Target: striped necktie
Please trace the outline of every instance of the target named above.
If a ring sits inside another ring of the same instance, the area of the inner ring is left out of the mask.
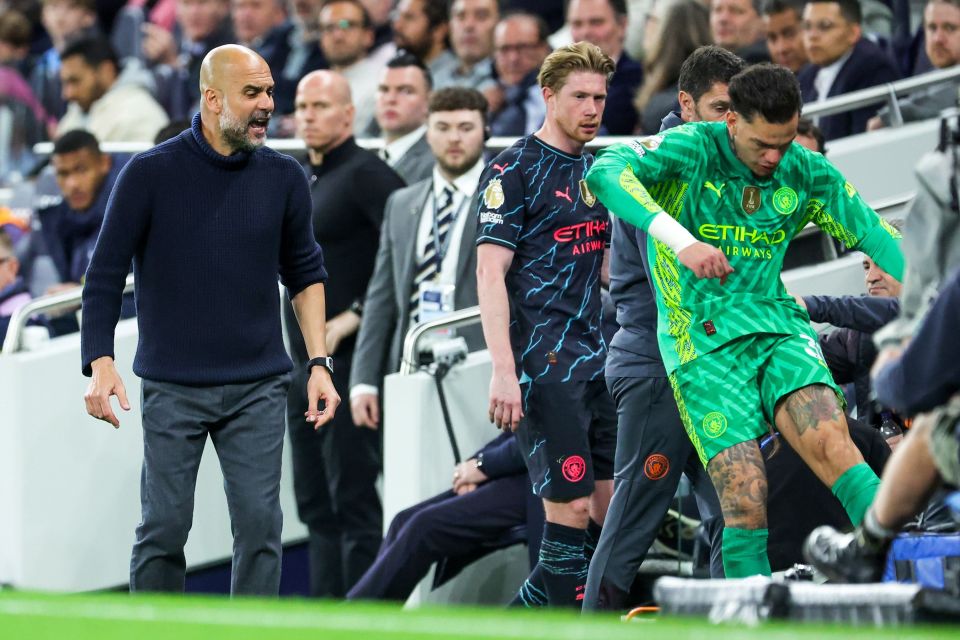
[[[419,259],[410,297],[409,312],[411,326],[417,323],[419,314],[419,294],[420,284],[438,276],[441,270],[441,260],[436,251],[437,244],[441,247],[445,255],[447,238],[454,220],[454,189],[448,185],[444,185],[442,194],[436,203],[436,208],[432,210],[436,217],[436,225],[431,224],[427,242],[423,252]]]

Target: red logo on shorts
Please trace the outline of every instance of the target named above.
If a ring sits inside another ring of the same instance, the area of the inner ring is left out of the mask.
[[[647,457],[644,466],[644,473],[648,479],[656,481],[663,478],[668,474],[670,467],[668,458],[662,454],[654,453]]]
[[[586,465],[584,459],[578,455],[568,457],[563,463],[562,468],[562,473],[565,479],[570,482],[578,482],[583,479],[586,469]]]

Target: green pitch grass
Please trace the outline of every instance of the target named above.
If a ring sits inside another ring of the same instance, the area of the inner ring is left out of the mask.
[[[882,629],[829,626],[770,624],[755,628],[725,625],[717,627],[698,619],[647,618],[626,624],[613,615],[580,616],[569,612],[542,611],[511,611],[499,609],[434,608],[406,610],[393,606],[288,600],[229,599],[218,597],[131,596],[112,594],[65,596],[27,594],[0,591],[0,638],[12,640],[142,640],[165,639],[188,640],[280,640],[360,638],[382,640],[428,640],[446,638],[461,640],[498,639],[535,640],[607,640],[653,638],[662,640],[805,639],[830,640],[937,639],[960,636],[960,627],[938,627]]]

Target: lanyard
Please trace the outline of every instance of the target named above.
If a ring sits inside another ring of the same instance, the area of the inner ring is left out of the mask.
[[[464,206],[469,198],[464,195],[460,203],[454,212],[450,227],[442,245],[439,240],[439,218],[437,197],[435,188],[434,186],[432,200],[433,218],[432,222],[433,228],[432,240],[434,245],[436,260],[436,271],[440,273],[442,262],[446,254],[453,235],[452,230]],[[455,188],[451,197],[456,197],[457,191]]]

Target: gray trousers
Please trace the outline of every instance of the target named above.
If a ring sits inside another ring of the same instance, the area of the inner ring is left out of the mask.
[[[278,595],[280,577],[282,515],[279,500],[286,394],[290,379],[287,373],[251,383],[198,387],[143,380],[142,399],[144,457],[141,475],[141,516],[132,553],[130,591],[183,591],[185,576],[184,546],[192,524],[196,479],[207,436],[212,439],[221,467],[234,540],[231,587],[231,594]]]
[[[671,388],[666,378],[654,377],[645,378],[607,377],[608,388],[617,405],[618,425],[614,478],[614,491],[595,553],[590,563],[583,605],[584,609],[619,608],[623,605],[640,565],[655,537],[678,487],[681,474],[686,474],[691,482],[703,522],[711,542],[711,577],[723,577],[721,550],[722,530],[722,515],[715,489],[691,444],[681,421]]]

